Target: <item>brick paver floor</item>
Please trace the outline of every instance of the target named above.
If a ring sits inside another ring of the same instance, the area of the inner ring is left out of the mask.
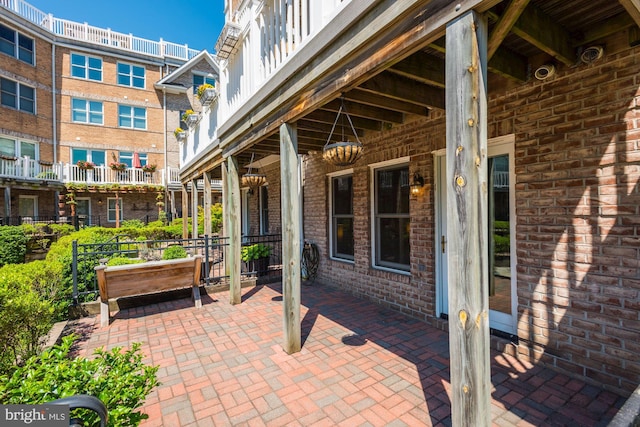
[[[243,289],[243,304],[230,306],[227,293],[203,295],[203,309],[195,309],[190,300],[185,299],[128,309],[116,314],[110,326],[100,329],[98,317],[81,319],[75,326],[89,332],[82,343],[80,353],[89,354],[97,347],[129,346],[133,342],[141,342],[147,362],[160,366],[158,374],[161,383],[148,398],[142,410],[150,416],[142,426],[335,426],[399,426],[450,425],[450,393],[447,333],[405,316],[325,286],[302,286],[302,323],[303,349],[298,353],[288,356],[282,349],[281,286],[276,284]],[[512,357],[492,352],[492,419],[495,426],[538,426],[543,425],[604,426],[614,415],[625,399],[613,393],[553,371],[521,363]]]

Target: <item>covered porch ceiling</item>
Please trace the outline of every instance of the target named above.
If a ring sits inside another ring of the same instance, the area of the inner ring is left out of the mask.
[[[195,178],[206,169],[215,177],[220,175],[220,168],[211,169],[230,155],[237,156],[241,172],[245,170],[253,154],[257,160],[279,152],[278,127],[273,125],[286,119],[297,122],[299,154],[305,154],[310,151],[321,151],[327,140],[340,105],[339,97],[344,96],[345,106],[361,139],[372,133],[386,130],[445,108],[444,43],[443,28],[437,28],[421,38],[413,35],[428,27],[429,22],[439,16],[446,20],[452,6],[450,1],[431,1],[418,4],[377,36],[373,34],[371,44],[350,57],[331,74],[320,76],[296,96],[280,103],[262,120],[251,124],[245,131],[231,128],[222,131],[233,137],[221,144],[222,149],[185,172]],[[587,48],[599,46],[607,50],[604,40],[614,40],[619,46],[640,44],[640,6],[636,0],[495,0],[470,2],[475,9],[486,13],[489,23],[488,58],[489,79],[488,84],[489,94],[502,92],[535,78],[536,71],[542,64],[552,64],[559,70],[585,65],[581,57],[593,53]],[[380,55],[386,55],[381,66],[373,67],[350,81],[345,77],[351,68]],[[339,124],[331,140],[341,140],[342,130]],[[327,47],[328,52],[340,42],[339,38]],[[267,99],[272,104],[280,98],[279,94]],[[311,62],[303,67],[303,71],[313,67]],[[347,123],[346,133],[352,133]],[[309,108],[315,99],[318,103]]]

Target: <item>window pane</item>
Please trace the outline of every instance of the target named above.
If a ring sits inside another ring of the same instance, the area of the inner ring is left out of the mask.
[[[105,161],[106,155],[105,151],[92,150],[91,153],[91,161],[95,164],[99,166],[103,166],[105,165]]]
[[[89,77],[87,77],[91,80],[100,81],[102,80],[102,74],[101,70],[96,70],[90,69],[89,72]]]
[[[21,142],[20,147],[21,145],[21,153],[20,151],[21,156],[28,156],[32,159],[36,159],[36,149],[37,145],[33,143],[25,142]]]
[[[33,64],[33,40],[20,34],[18,35],[19,47],[19,59],[29,64]]]
[[[379,225],[378,229],[379,235],[379,242],[377,249],[378,261],[380,265],[409,270],[409,242],[410,218],[379,218]]]
[[[0,51],[11,56],[15,56],[15,31],[3,25],[0,25]]]
[[[87,121],[87,117],[85,111],[83,110],[73,110],[72,113],[72,121],[77,122],[83,122],[83,123]]]
[[[145,67],[133,66],[133,76],[136,77],[140,77],[144,78],[145,74]]]
[[[102,60],[99,58],[94,58],[90,57],[89,56],[88,61],[89,68],[98,70],[102,70]]]
[[[353,218],[336,218],[335,221],[334,255],[340,257],[351,259],[353,259],[354,249]]]
[[[81,149],[74,149],[76,148],[72,149],[71,158],[71,163],[75,165],[78,161],[83,160],[83,161],[87,160],[87,150]]]
[[[71,64],[74,65],[83,66],[83,68],[86,64],[86,60],[84,56],[75,54],[71,54]]]
[[[408,167],[405,166],[398,169],[389,169],[376,171],[377,209],[378,213],[409,213],[409,196]]]
[[[15,156],[15,141],[10,139],[4,138],[0,138],[0,154],[2,154],[8,156]]]
[[[338,177],[333,179],[333,208],[334,214],[352,214],[352,176],[345,176],[343,177]]]
[[[134,77],[133,80],[133,86],[139,88],[144,88],[144,78]]]
[[[20,85],[20,110],[29,112],[34,113],[35,111],[35,102],[34,104],[35,96],[35,89],[24,85]]]
[[[71,69],[71,73],[73,77],[84,78],[86,78],[86,71],[84,67],[83,67],[72,65]]]
[[[0,79],[1,103],[6,106],[17,108],[17,83],[10,80],[4,79]]]

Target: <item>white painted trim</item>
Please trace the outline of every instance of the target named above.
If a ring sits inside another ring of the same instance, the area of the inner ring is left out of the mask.
[[[333,190],[332,179],[338,177],[352,175],[352,209],[353,207],[353,181],[354,169],[352,168],[341,170],[325,174],[328,179],[328,227],[329,235],[328,244],[329,242],[328,250],[329,258],[335,261],[344,262],[350,264],[355,264],[355,252],[354,255],[354,259],[350,260],[345,258],[335,257],[333,254],[333,237],[334,233],[333,226]],[[355,223],[355,214],[354,216],[354,225]]]

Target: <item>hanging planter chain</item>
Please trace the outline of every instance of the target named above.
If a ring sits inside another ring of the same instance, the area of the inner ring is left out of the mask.
[[[346,166],[351,165],[357,161],[361,156],[363,152],[363,147],[358,137],[356,130],[344,104],[344,97],[341,97],[341,104],[338,113],[334,122],[326,143],[323,149],[323,156],[324,160],[336,166]],[[344,125],[342,126],[343,136],[343,140],[335,143],[330,142],[338,121],[343,113],[343,109],[356,141],[356,142],[349,141],[344,138]]]

